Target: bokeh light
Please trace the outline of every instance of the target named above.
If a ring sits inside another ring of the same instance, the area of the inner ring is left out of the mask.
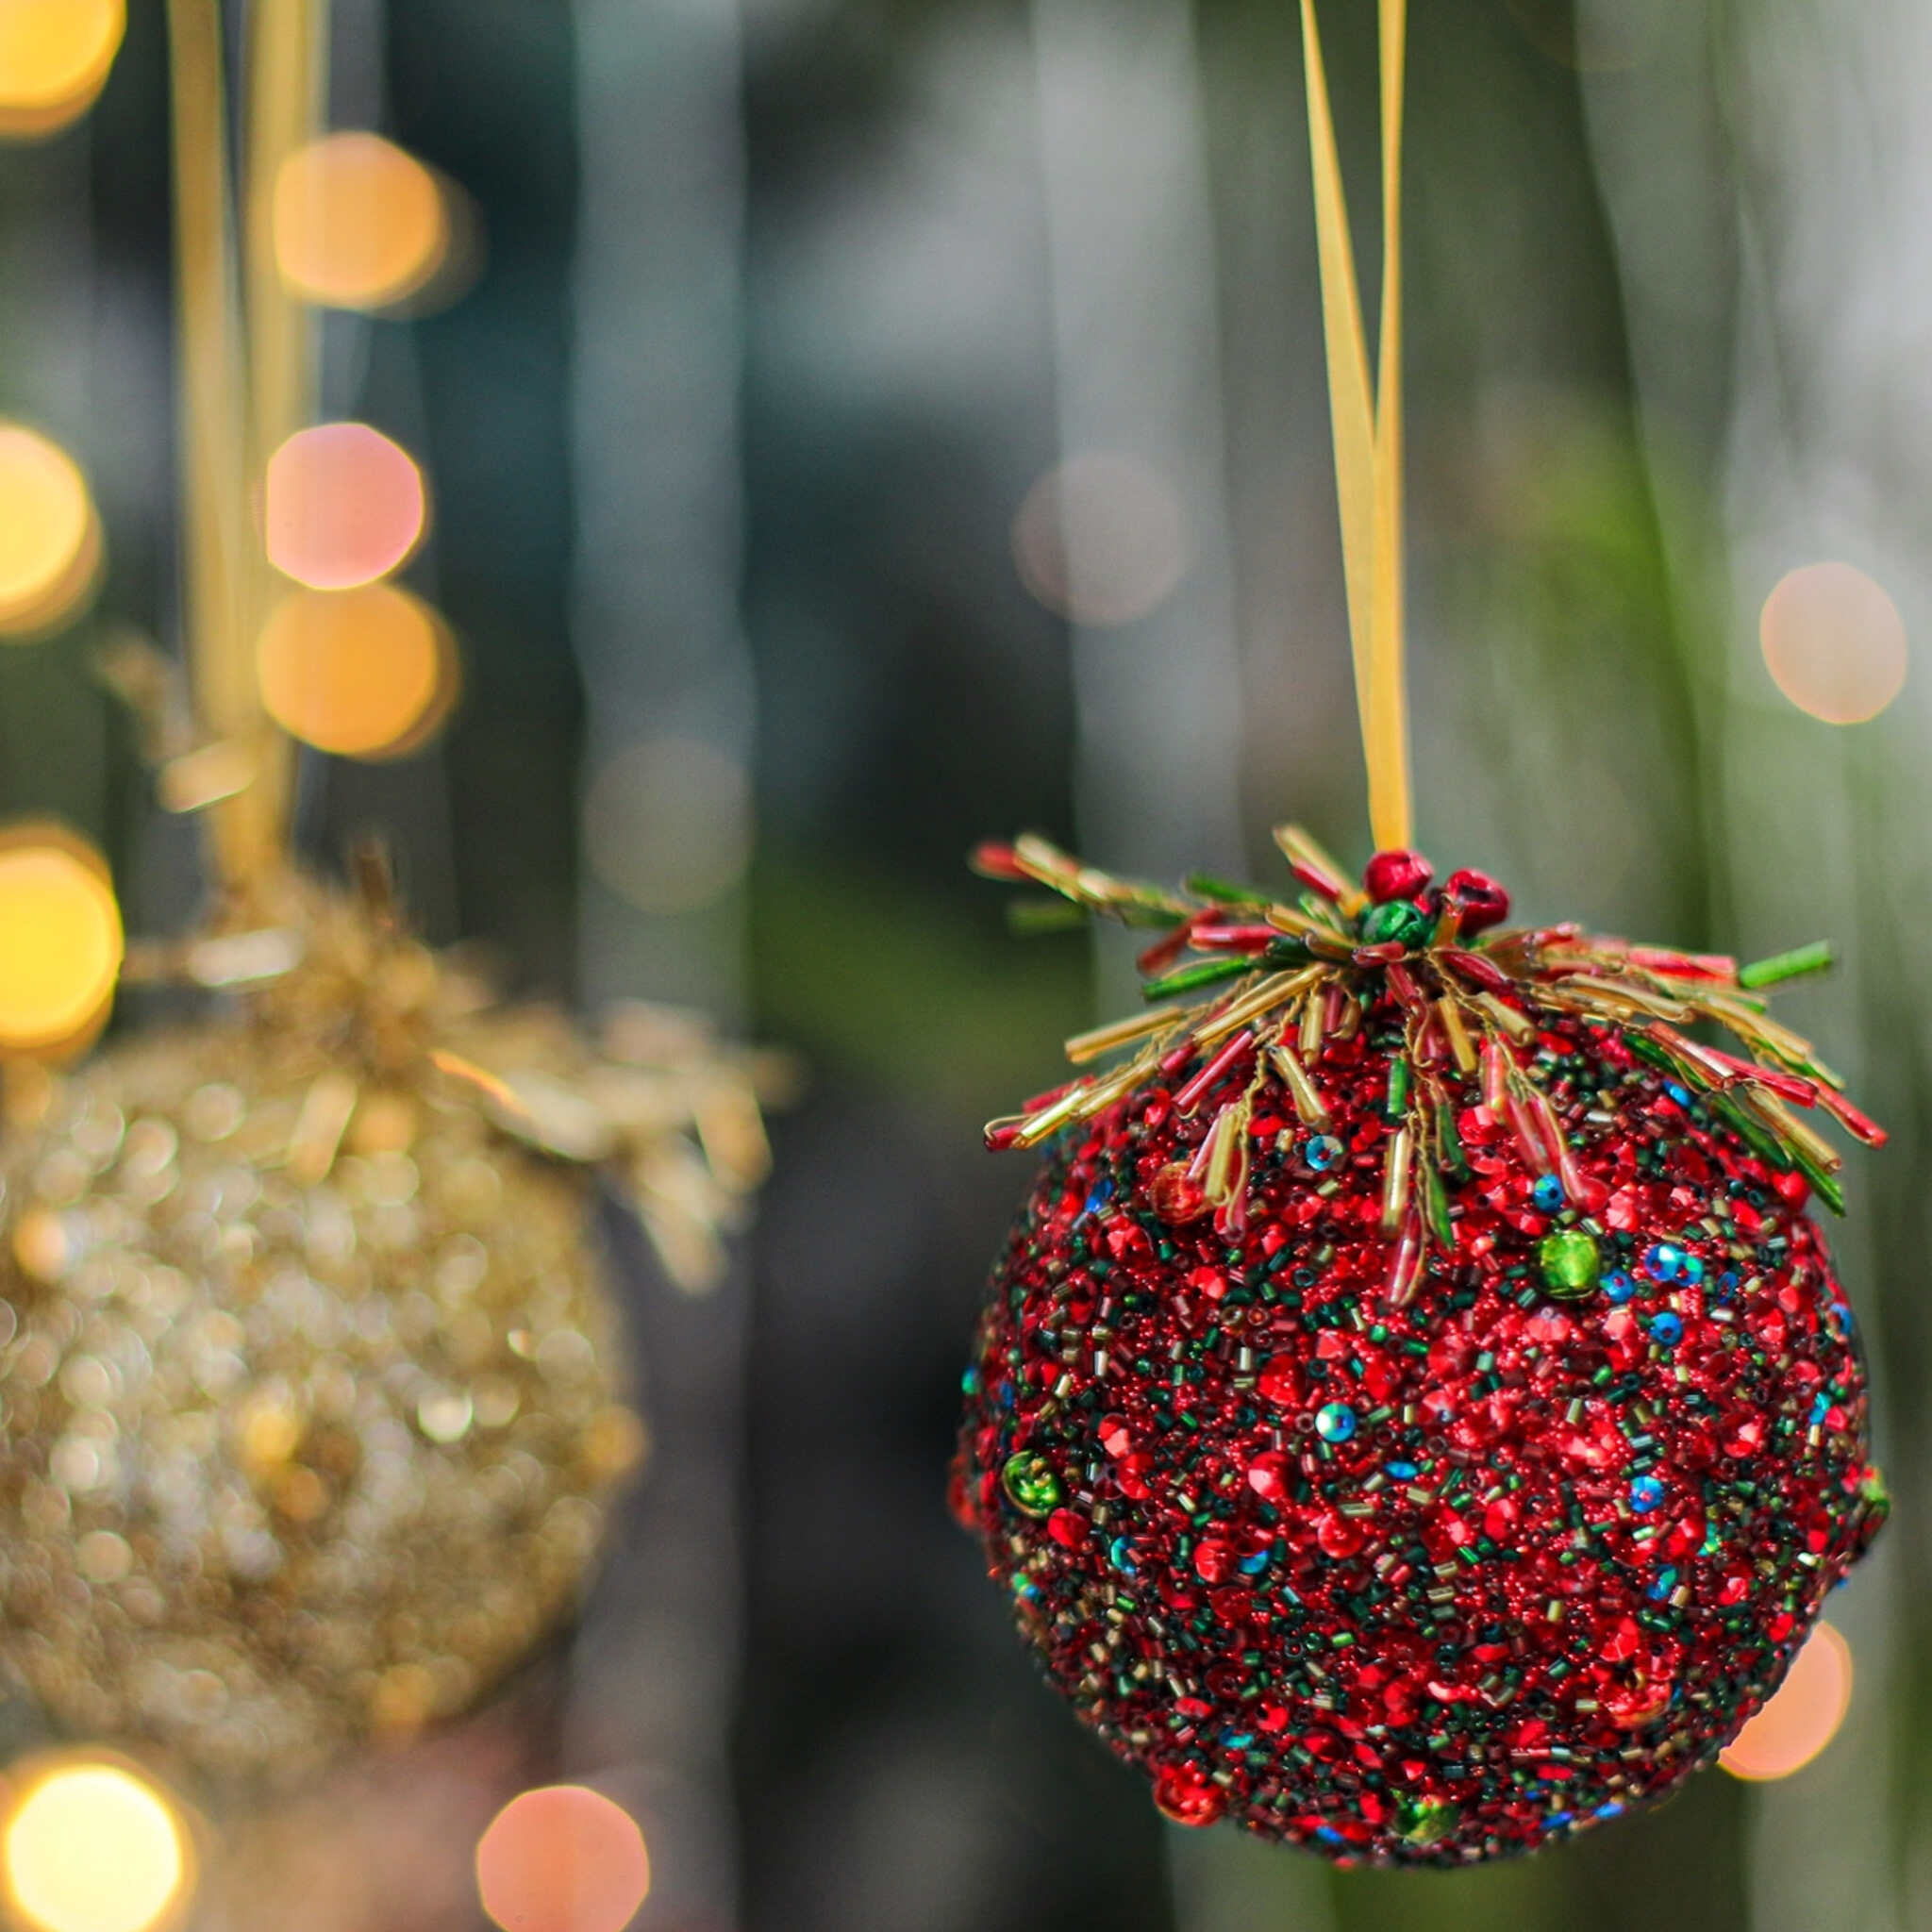
[[[1866,723],[1885,709],[1902,690],[1907,672],[1907,641],[1904,621],[1889,593],[1868,575],[1844,562],[1824,561],[1799,567],[1783,577],[1766,599],[1760,617],[1760,642],[1766,665],[1782,694],[1801,710],[1830,724]]]
[[[300,148],[282,164],[275,186],[273,223],[276,261],[284,281],[295,293],[316,304],[360,309],[384,308],[420,291],[440,271],[451,247],[452,223],[446,192],[431,171],[394,144],[372,133],[349,131],[330,135]]]
[[[621,1932],[648,1895],[650,1863],[641,1830],[627,1813],[611,1800],[585,1787],[563,1785],[527,1790],[503,1807],[483,1835],[476,1851],[477,1888],[484,1910],[506,1932]]]
[[[1831,1624],[1821,1622],[1795,1657],[1783,1684],[1720,1757],[1721,1765],[1735,1776],[1748,1781],[1769,1781],[1790,1776],[1818,1757],[1834,1739],[1849,1707],[1854,1679],[1852,1654],[1846,1641]]]
[[[93,1026],[113,991],[122,963],[124,938],[119,909],[105,862],[88,843],[55,824],[12,826],[0,840],[0,1051],[43,1053],[65,1048]]]
[[[749,860],[755,833],[751,777],[742,760],[704,741],[674,734],[646,739],[615,754],[594,773],[584,798],[583,822],[586,857],[594,874],[614,892],[641,909],[655,913],[683,913],[714,902],[737,885]]]
[[[39,1932],[151,1932],[177,1916],[192,1882],[192,1867],[187,1833],[163,1793],[131,1769],[108,1760],[74,1760],[56,1765],[26,1783],[9,1810],[0,1846],[8,1898],[17,1916]]]
[[[460,678],[454,641],[436,611],[411,593],[394,585],[377,584],[345,591],[301,591],[287,595],[272,612],[258,640],[257,665],[262,702],[269,714],[288,734],[322,751],[370,760],[400,758],[421,747],[444,722],[455,701]]]
[[[124,0],[5,0],[0,6],[0,138],[31,139],[56,132],[84,112],[100,93],[122,41],[125,25]]]
[[[423,537],[427,513],[423,475],[406,451],[373,427],[359,423],[332,423],[301,430],[288,439],[269,458],[264,482],[263,530],[269,558],[281,573],[312,589],[341,590],[370,583],[390,574],[407,559]]]
[[[1035,597],[1055,613],[1090,625],[1116,625],[1147,615],[1172,593],[1192,560],[1186,516],[1173,489],[1154,469],[1137,458],[1113,452],[1076,455],[1044,475],[1030,489],[1014,520],[1011,541],[1020,576]]]
[[[71,458],[45,436],[17,424],[0,423],[0,635],[20,641],[39,636],[76,610],[97,580],[101,543],[98,520],[84,475]]]

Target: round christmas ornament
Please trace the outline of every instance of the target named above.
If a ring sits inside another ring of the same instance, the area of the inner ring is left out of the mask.
[[[0,1148],[0,1506],[14,1529],[0,1547],[0,1680],[71,1735],[150,1741],[213,1780],[285,1783],[372,1733],[403,1734],[471,1707],[573,1610],[591,1572],[612,1491],[642,1458],[644,1425],[628,1402],[620,1326],[589,1231],[588,1169],[604,1167],[641,1202],[669,1263],[693,1287],[710,1278],[719,1227],[759,1177],[763,1156],[752,1064],[723,1055],[683,1017],[626,1010],[596,1060],[556,1013],[489,1008],[475,981],[434,958],[377,908],[290,884],[284,926],[197,942],[201,974],[275,967],[225,1016],[129,1040],[69,1076],[15,1081],[12,1131]]]
[[[247,478],[307,417],[305,320],[266,260],[237,274],[217,7],[187,0],[170,8],[181,316],[187,672],[147,643],[123,639],[100,668],[138,714],[166,808],[205,812],[214,880],[207,914],[186,941],[127,948],[125,974],[198,993],[191,1019],[117,1042],[73,1074],[46,1071],[87,1046],[105,1022],[123,937],[105,867],[39,831],[25,857],[7,843],[0,912],[10,925],[0,1012],[7,1122],[0,1146],[0,1679],[3,1727],[146,1746],[229,1790],[289,1784],[371,1734],[405,1734],[475,1706],[572,1612],[592,1571],[612,1494],[646,1446],[591,1218],[596,1179],[634,1206],[673,1282],[693,1291],[711,1284],[768,1161],[759,1104],[783,1070],[718,1041],[696,1016],[635,1005],[614,1011],[594,1046],[557,1011],[502,1007],[458,956],[433,954],[407,930],[380,855],[364,852],[348,891],[308,879],[290,858],[292,745],[265,715],[257,650],[270,602]],[[312,8],[261,9],[249,153],[268,173],[304,140],[318,99]],[[289,683],[286,724],[392,715],[390,733],[357,736],[372,757],[412,747],[430,714],[394,710],[382,662],[321,651]],[[248,280],[247,346],[233,292]]]
[[[1068,1041],[1081,1076],[988,1129],[990,1146],[1046,1147],[1047,1158],[997,1267],[970,1369],[953,1496],[1056,1685],[1113,1750],[1149,1773],[1161,1812],[1189,1825],[1226,1819],[1348,1861],[1455,1865],[1541,1846],[1666,1792],[1711,1761],[1778,1685],[1822,1604],[1883,1523],[1886,1492],[1869,1459],[1867,1387],[1850,1311],[1808,1203],[1841,1210],[1838,1154],[1802,1115],[1827,1115],[1862,1141],[1883,1140],[1806,1043],[1767,1014],[1767,989],[1828,962],[1816,946],[1751,966],[1556,927],[1512,928],[1505,888],[1470,870],[1441,880],[1410,846],[1400,672],[1399,442],[1393,308],[1385,307],[1381,413],[1372,408],[1311,9],[1304,8],[1342,519],[1377,851],[1358,883],[1294,826],[1275,835],[1301,891],[1283,899],[1203,877],[1177,892],[1110,877],[1031,837],[975,855],[988,876],[1045,887],[1090,912],[1163,930],[1141,960],[1150,1011]],[[1384,5],[1385,182],[1394,182],[1403,18]],[[1384,285],[1396,279],[1391,198]]]

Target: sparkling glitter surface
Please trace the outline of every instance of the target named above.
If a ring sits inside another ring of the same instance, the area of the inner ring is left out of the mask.
[[[970,1374],[954,1495],[1053,1678],[1108,1745],[1150,1772],[1161,1810],[1194,1825],[1226,1818],[1345,1859],[1450,1865],[1541,1845],[1670,1790],[1714,1757],[1777,1685],[1819,1607],[1883,1521],[1884,1491],[1868,1459],[1866,1387],[1848,1308],[1806,1205],[1805,1174],[1771,1164],[1721,1110],[1637,1054],[1614,1021],[1543,1011],[1515,1049],[1561,1133],[1560,1163],[1491,1104],[1476,1072],[1436,1071],[1456,1130],[1432,1241],[1409,1262],[1391,1224],[1407,1007],[1368,976],[1357,1011],[1304,1068],[1234,1059],[1204,1085],[1201,1058],[1058,1134],[997,1271]],[[1241,1148],[1208,1152],[1243,1179],[1217,1214],[1192,1178],[1233,1098],[1246,1098]]]
[[[219,1023],[120,1047],[59,1088],[43,1118],[0,1151],[0,1683],[73,1734],[155,1741],[214,1781],[289,1782],[370,1732],[405,1732],[469,1707],[570,1610],[594,1559],[610,1487],[642,1454],[642,1426],[614,1388],[615,1321],[587,1241],[585,1188],[569,1171],[506,1142],[475,1108],[352,1083],[276,1031]]]

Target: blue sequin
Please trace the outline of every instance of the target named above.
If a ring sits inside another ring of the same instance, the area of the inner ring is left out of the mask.
[[[1602,1287],[1607,1299],[1613,1304],[1620,1305],[1629,1302],[1637,1292],[1637,1286],[1629,1274],[1620,1270],[1604,1276]]]
[[[969,1396],[976,1395],[980,1388],[980,1375],[975,1364],[967,1368],[961,1376],[961,1387],[963,1393]]]
[[[1532,1198],[1535,1208],[1546,1214],[1556,1213],[1563,1205],[1566,1197],[1560,1178],[1556,1174],[1545,1174],[1537,1180],[1532,1191]]]
[[[1339,1845],[1345,1842],[1341,1834],[1334,1828],[1324,1825],[1314,1827],[1313,1835],[1324,1842],[1332,1845]]]
[[[1665,1083],[1665,1091],[1679,1107],[1688,1109],[1691,1103],[1691,1097],[1688,1089],[1680,1083],[1673,1081]]]
[[[1331,1443],[1346,1442],[1357,1431],[1357,1417],[1353,1408],[1341,1403],[1331,1403],[1322,1407],[1316,1414],[1316,1428],[1323,1440]]]
[[[1667,1347],[1674,1346],[1681,1340],[1683,1329],[1682,1320],[1674,1311],[1665,1310],[1655,1316],[1650,1324],[1650,1332],[1655,1341]]]
[[[1640,1476],[1632,1481],[1629,1491],[1629,1499],[1632,1509],[1641,1514],[1648,1513],[1657,1508],[1664,1500],[1665,1492],[1663,1484],[1657,1478],[1650,1476]]]
[[[1251,1576],[1256,1575],[1266,1570],[1272,1558],[1272,1550],[1265,1548],[1241,1560],[1238,1566],[1242,1574]]]
[[[1129,1576],[1138,1574],[1137,1567],[1132,1559],[1132,1545],[1126,1537],[1117,1537],[1110,1542],[1108,1554],[1109,1561],[1114,1569]]]
[[[1831,1397],[1828,1391],[1822,1391],[1815,1396],[1809,1419],[1813,1425],[1822,1423],[1832,1405]]]
[[[1593,1816],[1599,1819],[1611,1819],[1623,1814],[1626,1807],[1621,1801],[1611,1800],[1597,1808]]]
[[[1653,1602],[1661,1602],[1670,1595],[1676,1583],[1678,1573],[1674,1567],[1666,1567],[1647,1588],[1646,1594]]]
[[[1341,1141],[1333,1136],[1318,1135],[1309,1139],[1303,1151],[1304,1159],[1309,1168],[1318,1173],[1327,1172],[1342,1158],[1345,1150]]]
[[[1410,1480],[1418,1474],[1418,1465],[1406,1460],[1391,1460],[1385,1465],[1387,1473],[1391,1477],[1399,1480]]]
[[[1682,1249],[1674,1243],[1660,1241],[1650,1248],[1644,1257],[1644,1268],[1653,1279],[1661,1282],[1674,1282],[1679,1278],[1683,1271],[1685,1257]]]
[[[1683,1277],[1689,1284],[1695,1285],[1701,1283],[1705,1276],[1706,1270],[1704,1260],[1694,1254],[1686,1254],[1683,1258]]]

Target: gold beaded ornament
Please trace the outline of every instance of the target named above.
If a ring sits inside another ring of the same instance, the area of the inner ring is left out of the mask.
[[[365,852],[348,890],[325,888],[291,865],[286,831],[289,746],[262,714],[252,653],[267,572],[251,568],[245,478],[303,413],[288,298],[252,274],[248,358],[241,357],[215,0],[172,0],[191,696],[172,659],[123,640],[101,668],[140,716],[170,809],[205,809],[217,883],[205,922],[184,941],[129,948],[125,974],[198,991],[206,1014],[115,1043],[71,1074],[48,1066],[99,1025],[59,1041],[8,1040],[0,1202],[0,1724],[15,1740],[54,1733],[146,1750],[218,1790],[286,1788],[370,1737],[404,1735],[473,1707],[572,1614],[593,1569],[613,1497],[647,1449],[589,1214],[598,1179],[635,1207],[670,1279],[689,1291],[711,1286],[769,1161],[760,1108],[788,1080],[778,1058],[724,1046],[697,1015],[633,1004],[613,1012],[594,1045],[557,1010],[502,1007],[459,956],[436,956],[406,929],[385,862]],[[261,10],[253,156],[265,166],[313,125],[313,0]],[[236,372],[253,360],[252,402]]]

